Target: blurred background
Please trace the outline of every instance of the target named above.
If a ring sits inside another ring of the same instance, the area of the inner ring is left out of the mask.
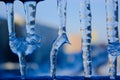
[[[52,45],[53,42],[56,38],[59,25],[59,18],[57,13],[57,9],[56,0],[46,0],[37,4],[36,21],[36,31],[42,38],[42,46],[33,52],[33,54],[26,56],[27,64],[27,75],[30,76],[45,76],[49,75],[50,71],[50,52]],[[82,76],[83,74],[83,62],[81,48],[81,43],[80,24],[79,19],[80,1],[78,0],[66,0],[68,1],[67,12],[67,34],[69,39],[71,43],[71,45],[65,45],[60,49],[58,53],[57,66],[57,75]],[[92,31],[93,29],[92,36],[93,36],[92,41],[92,63],[93,75],[98,75],[96,76],[105,75],[103,76],[108,75],[108,67],[109,69],[108,63],[108,59],[106,49],[107,42],[106,31],[106,25],[105,0],[91,0],[91,8],[93,17],[92,18]],[[18,76],[20,75],[19,68],[18,59],[17,55],[13,54],[10,49],[9,45],[8,32],[6,8],[5,3],[1,2],[0,3],[0,74],[4,77],[9,77]],[[15,1],[14,3],[15,15],[15,23],[17,35],[20,36],[25,37],[25,15],[23,3],[19,1]],[[119,63],[120,58],[118,56],[118,66],[119,68],[120,66],[120,61]],[[118,74],[120,74],[120,69],[118,68]],[[120,9],[120,4],[119,7]]]

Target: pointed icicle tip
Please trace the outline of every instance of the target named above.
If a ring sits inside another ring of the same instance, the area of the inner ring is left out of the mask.
[[[69,41],[68,37],[66,37],[66,41],[65,42],[71,45],[70,41]]]
[[[71,45],[71,44],[68,38],[66,33],[62,34],[66,40],[65,39],[65,43],[67,43]]]

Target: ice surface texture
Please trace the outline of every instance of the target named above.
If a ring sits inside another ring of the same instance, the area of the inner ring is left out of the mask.
[[[14,23],[13,24],[14,20],[14,18],[13,14],[14,16],[13,10],[12,3],[8,3],[7,6],[8,10],[7,8],[8,16],[8,23],[9,37],[11,50],[16,54],[21,53],[25,53],[25,55],[31,54],[36,48],[41,46],[41,38],[36,34],[35,29],[35,23],[36,7],[36,2],[32,1],[33,2],[26,2],[25,4],[26,20],[26,28],[27,34],[26,39],[21,38],[17,38],[15,34]]]
[[[109,71],[110,77],[111,79],[115,79],[116,78],[117,70],[117,65],[116,67],[117,63],[117,57],[119,54],[119,44],[118,29],[118,0],[108,0],[104,1],[106,2],[106,14],[107,28],[107,32],[108,42],[108,46],[107,50],[108,48],[109,58],[109,65],[110,63],[109,67],[110,65]]]
[[[91,45],[90,47],[91,41],[91,17],[92,17],[91,13],[90,4],[90,0],[80,0],[80,29],[82,36],[82,45],[83,57],[84,71],[84,76],[87,77],[91,77],[92,70],[91,67]]]
[[[57,55],[59,48],[65,44],[65,43],[69,43],[69,41],[66,34],[66,12],[67,4],[67,0],[57,0],[58,16],[59,14],[60,20],[60,24],[59,29],[58,36],[54,43],[53,42],[52,49],[50,55],[50,57],[51,69],[50,68],[51,75],[54,80],[56,79],[56,67],[57,59]]]
[[[26,75],[26,65],[25,56],[30,54],[33,53],[34,50],[38,47],[40,47],[41,43],[41,38],[36,34],[35,29],[35,23],[36,7],[36,1],[28,1],[24,3],[25,8],[26,20],[26,31],[27,35],[25,39],[20,37],[18,38],[17,39],[15,32],[16,34],[15,30],[14,21],[14,14],[13,3],[8,3],[6,4],[7,6],[8,23],[9,39],[9,43],[10,47],[13,52],[14,53],[18,55],[19,59],[20,66],[21,78],[24,79]]]
[[[110,44],[109,43],[107,50],[108,50],[108,54],[109,53],[113,56],[119,56],[120,54],[120,43],[119,42],[115,42]]]

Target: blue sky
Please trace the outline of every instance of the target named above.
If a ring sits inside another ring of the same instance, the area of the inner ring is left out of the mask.
[[[106,41],[106,27],[105,10],[105,0],[91,0],[91,8],[93,17],[92,18],[92,28],[94,32],[95,30],[95,32],[97,35],[99,41]],[[48,24],[48,25],[52,25],[56,28],[58,28],[59,22],[59,18],[57,14],[56,0],[46,0],[42,2],[39,2],[37,6],[37,11],[36,18],[38,22],[42,22]],[[67,31],[69,36],[71,32],[72,33],[78,33],[76,34],[80,33],[80,29],[79,16],[80,4],[80,0],[66,0],[68,1],[67,12]],[[25,17],[25,16],[23,8],[23,4],[19,2],[15,2],[15,13],[16,13],[24,17]],[[6,18],[5,7],[6,6],[1,3],[0,4],[0,14],[1,16]]]

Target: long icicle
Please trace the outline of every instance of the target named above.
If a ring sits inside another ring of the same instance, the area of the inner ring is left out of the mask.
[[[82,36],[82,44],[83,58],[84,70],[84,74],[85,78],[90,78],[91,76],[92,71],[91,66],[91,45],[90,47],[91,43],[91,15],[90,4],[90,0],[80,0],[80,20],[81,28],[80,28]]]
[[[18,55],[19,59],[20,69],[21,75],[21,79],[24,79],[26,75],[26,70],[25,72],[26,68],[25,55],[24,57],[22,52],[26,49],[22,49],[26,47],[22,44],[25,44],[24,41],[20,41],[16,38],[15,33],[14,19],[14,12],[13,3],[6,3],[7,7],[8,22],[8,26],[9,38],[9,44],[11,49],[14,53]],[[23,48],[20,48],[21,47]]]
[[[59,48],[65,44],[66,43],[70,44],[69,43],[69,41],[66,34],[66,14],[67,0],[57,0],[58,14],[60,18],[60,22],[59,33],[57,38],[53,44],[52,49],[50,55],[51,69],[50,70],[52,78],[52,79],[56,80],[56,69],[57,55]]]
[[[106,16],[107,26],[107,30],[108,44],[108,51],[109,55],[108,53],[109,61],[109,69],[110,79],[115,79],[117,74],[117,58],[118,54],[120,54],[118,51],[117,53],[117,49],[119,47],[118,43],[119,45],[118,29],[118,0],[107,0],[105,1],[106,3]],[[116,47],[117,45],[117,48]]]

